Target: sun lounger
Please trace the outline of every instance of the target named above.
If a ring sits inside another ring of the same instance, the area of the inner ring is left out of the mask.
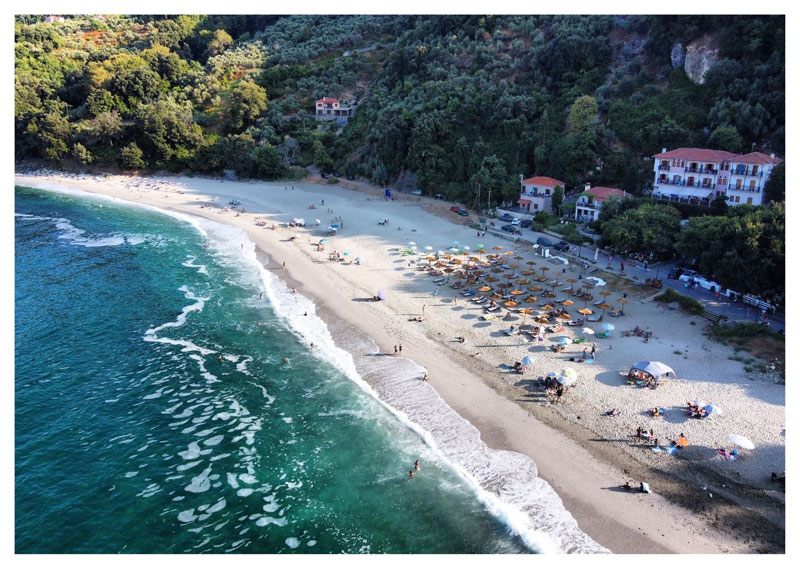
[[[590,322],[600,322],[603,318],[603,314],[598,314],[600,315],[591,315],[587,317],[587,321]]]
[[[437,283],[438,286],[440,286],[444,285],[448,283],[448,279],[446,279],[442,281]]]
[[[439,278],[432,281],[435,283],[442,283],[447,279],[445,278]]]
[[[606,331],[598,333],[596,335],[597,338],[603,338],[603,339],[612,337],[611,336],[611,332],[609,331]]]
[[[602,299],[598,301],[593,303],[594,306],[599,306],[599,305],[604,303],[604,300]]]
[[[469,290],[462,292],[462,295],[466,297],[468,297],[476,295],[476,292],[473,290]]]
[[[572,343],[575,344],[584,343],[588,341],[589,340],[585,337],[581,337],[579,338],[574,338],[572,339]]]
[[[491,314],[488,314],[480,316],[480,319],[484,321],[492,321],[495,317],[495,316]]]
[[[582,326],[585,320],[581,319],[577,319],[579,320],[571,320],[567,322],[568,327],[569,326]]]
[[[565,299],[567,298],[562,298],[564,297],[553,300],[556,303],[561,303],[567,300]]]
[[[493,312],[501,310],[499,306],[495,306],[493,307],[487,307],[484,309],[488,311],[489,312]]]
[[[503,331],[507,334],[505,335],[511,336],[516,335],[520,333],[520,330],[518,329],[508,329]]]

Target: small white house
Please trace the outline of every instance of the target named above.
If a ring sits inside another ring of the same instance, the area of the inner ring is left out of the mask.
[[[597,220],[605,200],[612,197],[621,199],[632,195],[624,191],[616,188],[600,187],[590,188],[590,184],[586,184],[586,188],[584,192],[580,194],[576,202],[575,215],[575,219],[591,222]]]

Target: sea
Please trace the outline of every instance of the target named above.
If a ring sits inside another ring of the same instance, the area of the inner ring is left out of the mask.
[[[484,479],[498,477],[496,466],[519,471],[522,456],[508,452],[488,453],[480,477],[458,462],[471,435],[436,437],[428,429],[445,428],[414,420],[414,400],[392,401],[390,382],[375,389],[365,376],[381,374],[398,382],[419,371],[412,362],[393,371],[383,360],[370,369],[356,366],[350,353],[337,344],[311,300],[295,293],[265,266],[243,230],[225,224],[71,190],[51,191],[16,186],[15,195],[15,553],[149,553],[376,554],[596,552],[604,550],[582,533],[552,491],[534,490],[535,465],[526,457],[532,477],[520,480],[515,491],[488,491]],[[428,415],[449,416],[454,429],[472,427],[439,401],[446,410]]]

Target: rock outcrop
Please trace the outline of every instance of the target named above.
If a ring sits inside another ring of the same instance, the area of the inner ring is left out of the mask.
[[[689,44],[686,49],[684,65],[684,69],[688,77],[696,84],[703,84],[705,80],[705,73],[719,61],[719,47],[716,35],[706,34]]]

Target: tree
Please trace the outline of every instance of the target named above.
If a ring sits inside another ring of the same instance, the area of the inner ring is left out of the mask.
[[[731,208],[725,216],[705,216],[692,218],[678,240],[677,247],[679,254],[695,259],[701,272],[710,276],[723,286],[733,289],[741,293],[751,293],[760,295],[782,293],[785,288],[785,210],[782,202],[771,205],[758,207],[741,205]]]
[[[765,197],[772,202],[785,202],[785,167],[784,163],[780,163],[771,170],[770,176],[764,188]]]
[[[314,161],[321,172],[331,172],[334,168],[334,164],[325,147],[321,140],[318,139],[313,142],[314,156]]]
[[[64,116],[57,110],[53,110],[28,124],[28,134],[32,136],[35,143],[41,156],[49,160],[57,160],[67,153],[70,144],[72,133],[70,124]]]
[[[551,199],[552,209],[556,214],[560,215],[560,209],[563,202],[564,194],[564,190],[562,186],[558,185],[554,189]]]
[[[97,117],[87,123],[87,132],[101,141],[112,146],[115,139],[122,132],[122,119],[116,111],[102,112],[96,116]]]
[[[72,152],[72,156],[81,163],[85,165],[90,163],[94,161],[92,154],[80,143],[76,143],[73,147]]]
[[[228,108],[230,129],[231,132],[238,132],[253,124],[258,116],[267,110],[267,97],[266,90],[262,87],[250,81],[242,81],[231,91]]]
[[[205,55],[206,59],[220,54],[233,44],[233,39],[225,30],[219,29],[214,31],[213,35],[208,44]]]
[[[122,149],[120,155],[120,164],[124,169],[133,170],[142,168],[146,166],[144,159],[143,153],[136,143],[132,142]]]
[[[598,105],[596,100],[588,95],[584,95],[576,99],[570,108],[567,123],[569,134],[576,134],[584,132],[591,129],[598,114]]]
[[[619,250],[648,254],[652,252],[655,258],[660,259],[670,258],[674,255],[676,241],[681,229],[679,212],[671,206],[657,203],[651,204],[646,203],[634,209],[630,209],[602,224],[602,239],[604,243],[609,244]]]
[[[711,148],[718,149],[734,153],[738,152],[742,149],[743,141],[736,128],[730,125],[721,125],[712,132],[709,139],[709,144]]]

